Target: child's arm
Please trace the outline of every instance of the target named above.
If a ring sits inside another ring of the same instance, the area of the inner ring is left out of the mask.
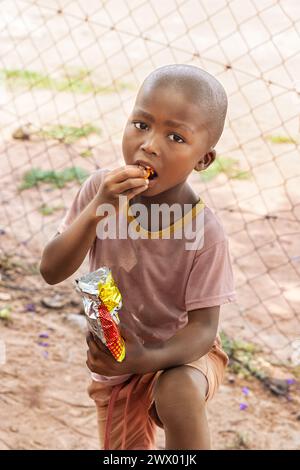
[[[61,282],[73,274],[81,265],[96,236],[96,230],[97,224],[104,216],[96,216],[96,211],[99,203],[96,198],[91,201],[71,225],[62,233],[55,236],[46,246],[43,252],[40,267],[40,272],[47,283],[52,285]]]
[[[97,193],[87,206],[83,210],[69,227],[62,233],[54,237],[46,246],[43,252],[40,267],[40,272],[47,283],[52,285],[61,282],[70,276],[79,268],[92,245],[96,236],[97,223],[105,216],[96,216],[97,208],[102,204],[112,204],[117,213],[120,195],[126,196],[128,201],[129,200],[146,189],[149,182],[145,180],[145,176],[146,172],[144,168],[133,165],[128,165],[111,171],[104,179]]]
[[[92,334],[88,334],[87,340],[89,348],[87,360],[87,365],[92,372],[108,376],[116,376],[129,373],[142,374],[162,370],[192,362],[198,359],[204,355],[211,349],[217,333],[220,306],[215,306],[191,311],[188,313],[189,319],[188,324],[183,328],[178,331],[175,335],[158,347],[150,347],[144,346],[140,340],[131,332],[127,330],[121,329],[121,333],[125,340],[126,348],[126,355],[125,359],[122,363],[118,363],[100,340],[95,339]]]
[[[194,361],[205,355],[211,349],[217,334],[219,319],[220,306],[213,306],[199,309],[188,312],[188,324],[183,328],[177,331],[175,335],[165,342],[159,348],[148,349],[147,356],[147,367],[153,371],[164,370],[168,368],[186,364]]]

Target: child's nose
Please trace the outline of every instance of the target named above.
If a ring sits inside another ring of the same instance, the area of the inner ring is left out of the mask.
[[[147,153],[153,155],[157,155],[159,154],[157,142],[153,137],[149,137],[145,143],[141,146],[142,150]]]

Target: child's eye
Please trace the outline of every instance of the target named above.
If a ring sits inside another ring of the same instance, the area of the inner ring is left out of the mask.
[[[146,130],[148,127],[149,126],[145,123],[140,121],[135,121],[137,122],[133,122],[133,125],[139,130]],[[169,134],[175,137],[173,138],[175,139],[170,139],[173,141],[179,143],[184,143],[184,141],[179,135],[175,134]],[[180,140],[177,140],[178,139]]]
[[[141,127],[137,127],[137,125],[139,125],[143,126],[148,127],[145,123],[141,122],[133,122],[133,124],[137,129],[141,130],[145,130],[145,128]]]
[[[184,141],[179,135],[175,134],[170,134],[170,136],[174,136],[176,139],[170,139],[173,141],[178,143],[184,143]],[[181,142],[178,141],[180,140],[177,140],[177,138],[181,140]]]

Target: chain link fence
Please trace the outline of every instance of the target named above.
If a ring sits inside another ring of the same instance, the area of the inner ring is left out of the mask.
[[[55,234],[57,227],[79,186],[90,173],[101,167],[114,168],[122,163],[121,146],[122,131],[141,82],[154,68],[171,63],[184,63],[198,65],[217,77],[225,87],[229,98],[229,110],[224,133],[217,147],[218,159],[204,174],[191,174],[190,182],[222,220],[230,240],[238,297],[238,304],[224,306],[222,328],[228,336],[256,343],[275,361],[283,362],[292,368],[299,366],[300,314],[300,184],[299,129],[300,56],[299,49],[300,12],[297,0],[188,0],[182,1],[100,0],[1,0],[0,5],[0,95],[1,149],[0,166],[1,206],[0,235],[2,268],[10,257],[18,257],[38,264],[44,244]],[[8,281],[3,270],[1,284],[4,289]]]

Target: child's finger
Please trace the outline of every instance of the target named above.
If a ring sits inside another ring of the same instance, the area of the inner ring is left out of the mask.
[[[125,181],[120,183],[116,186],[118,195],[119,194],[123,194],[129,191],[140,189],[146,189],[150,182],[142,177],[139,178],[131,178]]]
[[[88,345],[92,355],[97,356],[95,355],[99,354],[99,350],[100,350],[105,353],[109,353],[108,349],[101,341],[101,340],[98,341],[93,335],[92,333],[88,333],[86,337],[86,341]]]
[[[116,183],[121,183],[126,181],[131,178],[143,178],[147,175],[147,171],[141,166],[135,165],[126,165],[126,166],[113,170],[110,175],[111,175],[111,182],[115,184]]]
[[[119,177],[119,181],[123,181],[129,178],[138,177],[143,177],[143,178],[148,174],[144,167],[140,165],[126,165],[120,172]]]
[[[132,199],[132,198],[148,189],[148,185],[146,186],[142,186],[138,188],[132,189],[134,190],[129,190],[124,193],[125,197],[126,195],[128,200]]]

